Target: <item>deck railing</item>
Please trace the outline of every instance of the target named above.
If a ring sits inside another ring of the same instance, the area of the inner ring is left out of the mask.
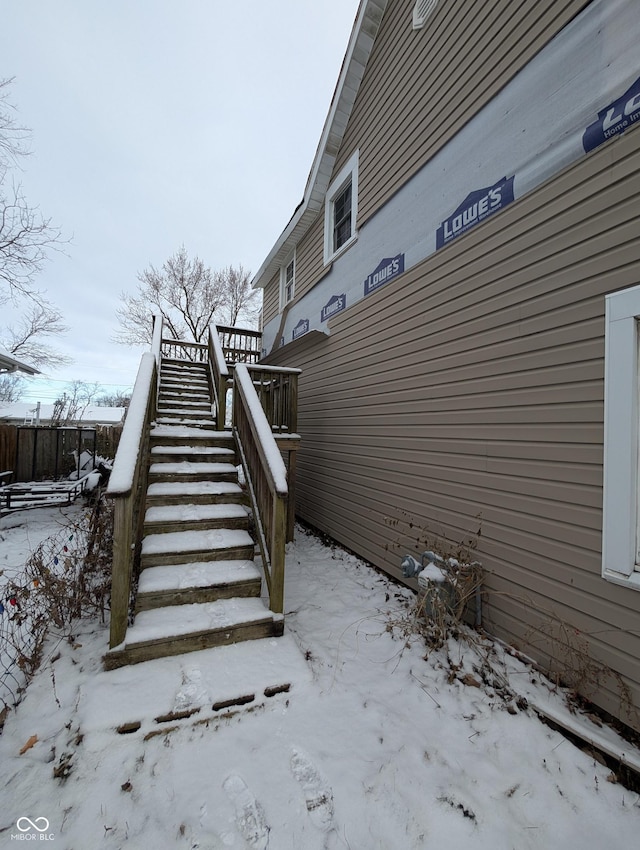
[[[285,546],[287,535],[287,510],[288,492],[286,468],[265,413],[261,406],[246,365],[238,363],[235,368],[233,413],[234,431],[252,505],[256,518],[257,534],[269,596],[271,610],[282,614],[284,603],[284,576]]]
[[[207,357],[208,347],[206,343],[202,343],[168,338],[163,338],[161,349],[163,357],[171,359],[183,360],[200,363],[207,361]]]
[[[260,331],[216,325],[225,361],[229,363],[257,363],[261,355],[262,335]]]
[[[230,380],[230,373],[215,326],[209,326],[208,349],[209,380],[216,411],[216,426],[218,430],[222,430],[226,427],[227,409],[227,392]]]
[[[150,424],[155,415],[157,398],[157,372],[156,357],[154,353],[146,353],[142,358],[106,494],[114,500],[113,556],[110,631],[110,649],[121,644],[125,637],[131,601],[132,587],[138,570],[144,517],[144,500],[147,484]]]

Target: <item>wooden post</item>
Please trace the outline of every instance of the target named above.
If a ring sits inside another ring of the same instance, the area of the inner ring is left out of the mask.
[[[124,642],[127,626],[129,609],[133,551],[132,546],[132,493],[115,498],[114,513],[113,555],[110,627],[110,649]]]

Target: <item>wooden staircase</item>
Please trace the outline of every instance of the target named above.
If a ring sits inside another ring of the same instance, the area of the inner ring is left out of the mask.
[[[253,521],[245,494],[238,481],[236,444],[232,432],[216,430],[205,363],[162,358],[156,417],[150,432],[149,461],[139,579],[133,624],[128,626],[124,643],[111,650],[105,658],[107,668],[249,640],[283,634],[283,615],[270,612],[261,599],[262,576],[254,564],[255,543],[249,531]]]

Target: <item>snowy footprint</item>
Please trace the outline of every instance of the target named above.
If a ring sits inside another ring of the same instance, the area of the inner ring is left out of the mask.
[[[258,850],[267,850],[269,843],[269,834],[270,828],[267,823],[264,810],[249,789],[241,777],[237,775],[231,775],[223,782],[223,787],[227,795],[235,807],[237,828],[249,846]]]
[[[195,667],[191,667],[182,671],[182,684],[180,688],[177,692],[174,701],[174,710],[183,710],[188,709],[195,705],[198,706],[206,701],[207,693],[202,683],[202,674],[199,668]]]
[[[330,785],[322,776],[306,754],[293,748],[291,758],[291,769],[294,777],[301,785],[305,796],[306,806],[310,817],[314,825],[319,829],[328,833],[334,826],[333,818],[334,814],[333,794]]]

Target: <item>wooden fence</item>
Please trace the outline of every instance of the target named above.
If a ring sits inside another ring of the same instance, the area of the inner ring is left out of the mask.
[[[122,426],[102,425],[91,427],[64,427],[0,425],[0,473],[11,471],[13,476],[3,483],[49,480],[56,480],[67,477],[76,470],[78,453],[86,452],[108,460],[114,460],[122,431]]]
[[[17,436],[17,427],[12,425],[0,425],[0,473],[14,470],[16,458]]]

